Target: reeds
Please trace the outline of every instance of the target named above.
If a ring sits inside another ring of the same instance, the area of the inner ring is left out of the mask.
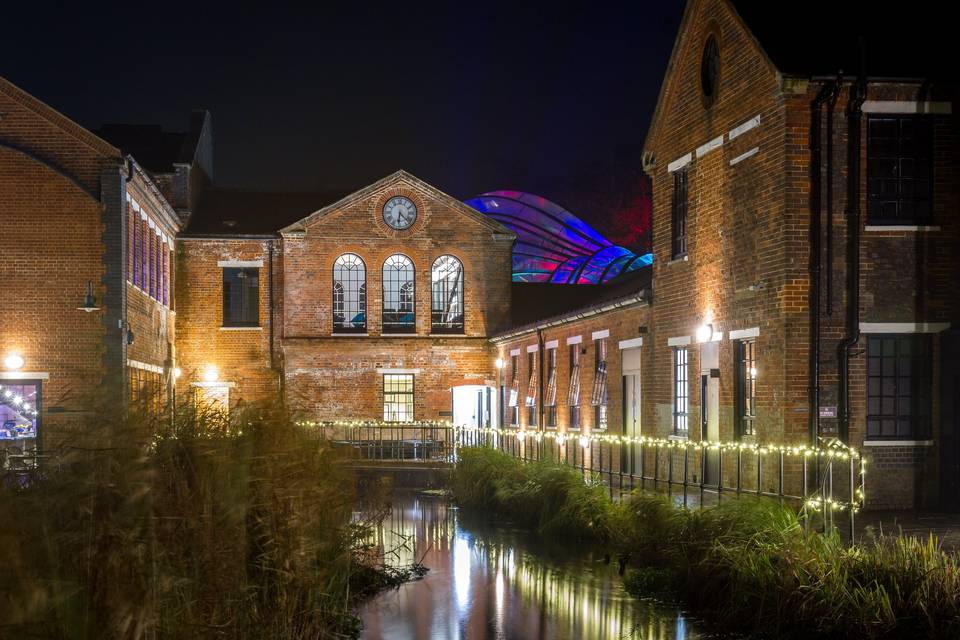
[[[678,596],[691,608],[722,628],[775,637],[826,637],[887,638],[909,637],[960,638],[960,566],[957,555],[944,552],[936,540],[884,535],[861,545],[847,546],[837,534],[806,533],[795,512],[771,500],[744,498],[701,510],[687,510],[673,505],[664,496],[636,493],[620,503],[613,503],[597,485],[583,482],[577,471],[550,463],[524,464],[492,449],[463,449],[454,480],[454,495],[462,504],[504,514],[555,538],[562,535],[572,542],[587,539],[603,544],[631,561],[625,585],[634,595]]]
[[[332,450],[292,421],[281,406],[256,406],[226,415],[216,410],[183,410],[170,425],[140,409],[99,411],[83,424],[40,473],[4,476],[0,492],[0,638],[307,638],[356,636],[360,629],[353,610],[358,597],[403,578],[363,564],[366,529],[353,521],[353,481],[340,468]]]

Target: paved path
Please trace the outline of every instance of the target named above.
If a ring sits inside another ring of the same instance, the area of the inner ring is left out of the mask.
[[[901,532],[906,535],[925,539],[931,533],[941,539],[944,549],[960,553],[960,513],[948,513],[913,511],[867,511],[858,514],[856,524],[858,536],[862,536],[869,526],[876,532],[895,534]]]

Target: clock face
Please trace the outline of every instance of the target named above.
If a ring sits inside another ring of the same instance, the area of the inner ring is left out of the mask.
[[[385,203],[382,214],[383,218],[387,225],[394,229],[401,230],[406,229],[413,225],[417,215],[416,205],[409,199],[402,196],[395,196]]]

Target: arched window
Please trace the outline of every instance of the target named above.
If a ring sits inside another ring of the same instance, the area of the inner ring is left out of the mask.
[[[338,257],[333,267],[333,333],[364,333],[366,329],[366,309],[365,264],[359,256],[351,253],[345,253]]]
[[[415,333],[416,329],[415,318],[415,298],[414,267],[412,261],[407,257],[401,254],[396,254],[387,258],[383,266],[383,333]]]
[[[463,267],[461,262],[452,255],[442,255],[434,263],[432,269],[432,300],[431,333],[463,333],[464,329],[463,278]]]

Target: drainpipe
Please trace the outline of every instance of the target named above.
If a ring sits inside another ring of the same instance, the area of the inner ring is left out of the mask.
[[[863,65],[863,43],[861,38],[861,71],[857,82],[852,87],[847,109],[848,133],[847,210],[847,313],[845,334],[837,349],[839,380],[838,408],[840,440],[849,443],[850,404],[849,399],[850,380],[849,366],[850,352],[860,337],[859,322],[860,318],[859,303],[860,251],[860,161],[862,105],[866,95],[866,83]]]
[[[809,133],[810,167],[810,184],[809,199],[810,221],[810,253],[809,270],[810,274],[809,309],[810,335],[808,400],[810,406],[808,419],[810,443],[815,446],[819,432],[819,408],[820,404],[819,369],[820,313],[821,251],[821,134],[822,106],[835,88],[835,83],[827,83],[822,86],[811,104],[811,117]]]
[[[826,257],[827,263],[826,268],[827,272],[826,281],[826,313],[828,317],[832,317],[833,301],[833,205],[834,195],[833,172],[833,159],[834,155],[833,142],[834,109],[842,86],[842,71],[840,71],[827,99],[827,107],[826,178],[827,182],[826,189],[827,206],[826,235]]]

